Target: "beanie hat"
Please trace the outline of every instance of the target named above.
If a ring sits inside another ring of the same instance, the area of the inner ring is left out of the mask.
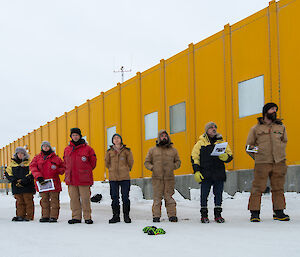
[[[121,140],[121,144],[123,144],[123,142],[122,138],[120,134],[115,133],[112,137],[112,142],[114,145],[113,140],[115,136],[118,136]]]
[[[217,127],[216,123],[212,122],[208,122],[205,126],[205,133],[207,133],[208,129],[212,128],[214,125],[217,129]]]
[[[49,147],[51,150],[51,146],[50,142],[46,141],[43,141],[41,145],[41,149],[43,146],[44,145],[45,145]]]
[[[273,108],[271,107],[276,107],[278,111],[278,107],[277,104],[271,102],[266,104],[263,106],[262,113],[264,118],[264,116],[265,116],[269,109]]]
[[[72,134],[75,133],[79,135],[81,137],[82,137],[81,130],[78,128],[71,128],[70,133],[70,138]]]
[[[21,147],[17,147],[15,150],[15,154],[22,153],[25,155],[27,154],[27,152],[25,148]]]

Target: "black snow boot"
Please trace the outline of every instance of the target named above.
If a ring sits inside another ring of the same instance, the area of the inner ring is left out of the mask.
[[[251,212],[250,222],[260,222],[260,211],[258,210],[259,211],[255,211],[251,210],[250,212]]]
[[[130,201],[129,203],[123,204],[123,210],[124,222],[127,223],[131,223],[131,220],[129,216],[130,208]]]
[[[208,214],[208,209],[206,207],[202,207],[200,210],[201,216],[201,223],[209,223]]]
[[[39,222],[44,223],[48,222],[51,220],[49,218],[43,217],[45,218],[41,218],[39,221]]]
[[[22,221],[26,220],[22,217],[18,216],[14,217],[13,216],[12,221]]]
[[[112,206],[113,216],[109,221],[110,224],[114,224],[115,223],[120,222],[120,207],[119,205],[117,206]]]
[[[77,219],[70,219],[72,220],[68,220],[68,224],[74,224],[81,223],[81,220]]]
[[[169,221],[172,222],[178,222],[178,218],[175,216],[171,216],[170,218],[169,216]]]
[[[287,215],[282,211],[284,210],[274,210],[273,218],[274,220],[285,221],[289,221],[290,219],[289,215]]]
[[[160,217],[153,217],[153,222],[157,222],[155,223],[160,222]]]
[[[217,223],[224,223],[225,221],[225,219],[221,216],[222,208],[220,207],[215,207],[214,210],[214,218]]]

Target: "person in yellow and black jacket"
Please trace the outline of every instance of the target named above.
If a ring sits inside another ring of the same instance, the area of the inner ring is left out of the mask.
[[[225,153],[218,156],[210,156],[216,144],[225,142],[224,141],[221,134],[217,133],[217,126],[214,122],[210,122],[205,125],[205,133],[199,137],[199,141],[195,144],[192,151],[191,158],[194,174],[195,181],[201,184],[201,195],[200,199],[201,203],[201,223],[209,223],[207,203],[210,190],[213,185],[214,201],[215,206],[214,213],[215,221],[219,223],[224,223],[225,221],[221,215],[222,209],[221,207],[222,203],[222,196],[224,185],[224,181],[226,181],[225,165],[223,164],[230,162],[233,158],[229,145],[227,147]]]
[[[5,174],[6,178],[11,182],[12,186],[12,192],[16,200],[16,217],[13,218],[12,221],[26,221],[33,220],[34,216],[34,207],[33,196],[35,192],[34,180],[29,168],[30,161],[29,160],[29,155],[23,147],[18,147],[15,149],[15,153],[12,159],[10,164],[7,168]]]

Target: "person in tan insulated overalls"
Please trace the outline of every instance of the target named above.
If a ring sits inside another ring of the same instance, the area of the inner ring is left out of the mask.
[[[153,202],[152,210],[153,218],[153,222],[160,222],[161,212],[162,199],[164,198],[165,202],[165,206],[167,210],[167,214],[170,222],[175,222],[179,221],[176,215],[176,203],[172,196],[174,194],[175,182],[174,171],[180,167],[181,163],[177,150],[173,146],[169,136],[165,129],[158,132],[158,137],[156,142],[156,146],[150,148],[145,159],[144,165],[147,169],[152,171]]]
[[[287,142],[287,135],[285,126],[283,124],[281,119],[277,119],[278,106],[274,103],[267,103],[263,108],[263,117],[259,117],[256,125],[252,127],[248,135],[246,146],[257,147],[258,149],[257,153],[249,152],[247,153],[255,160],[254,177],[248,207],[251,213],[250,222],[260,222],[261,195],[265,190],[268,178],[269,176],[272,190],[273,214],[273,220],[289,221],[290,219],[288,215],[284,214],[283,210],[286,208],[284,193],[285,176],[287,171],[286,160],[286,155],[285,151]]]

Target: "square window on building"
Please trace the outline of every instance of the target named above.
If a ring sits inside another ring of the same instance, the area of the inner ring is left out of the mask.
[[[112,146],[112,137],[116,132],[116,126],[112,126],[114,127],[107,128],[107,150],[110,146],[111,144]]]
[[[148,114],[144,116],[145,126],[145,140],[154,139],[152,138],[157,138],[158,128],[158,112],[155,112]]]
[[[185,102],[183,102],[169,107],[170,121],[170,133],[172,134],[184,131],[186,130],[186,106]]]
[[[251,115],[257,114],[262,112],[262,109],[264,105],[264,75],[254,78],[241,82],[238,83],[238,87],[239,109],[239,118],[245,117]]]

